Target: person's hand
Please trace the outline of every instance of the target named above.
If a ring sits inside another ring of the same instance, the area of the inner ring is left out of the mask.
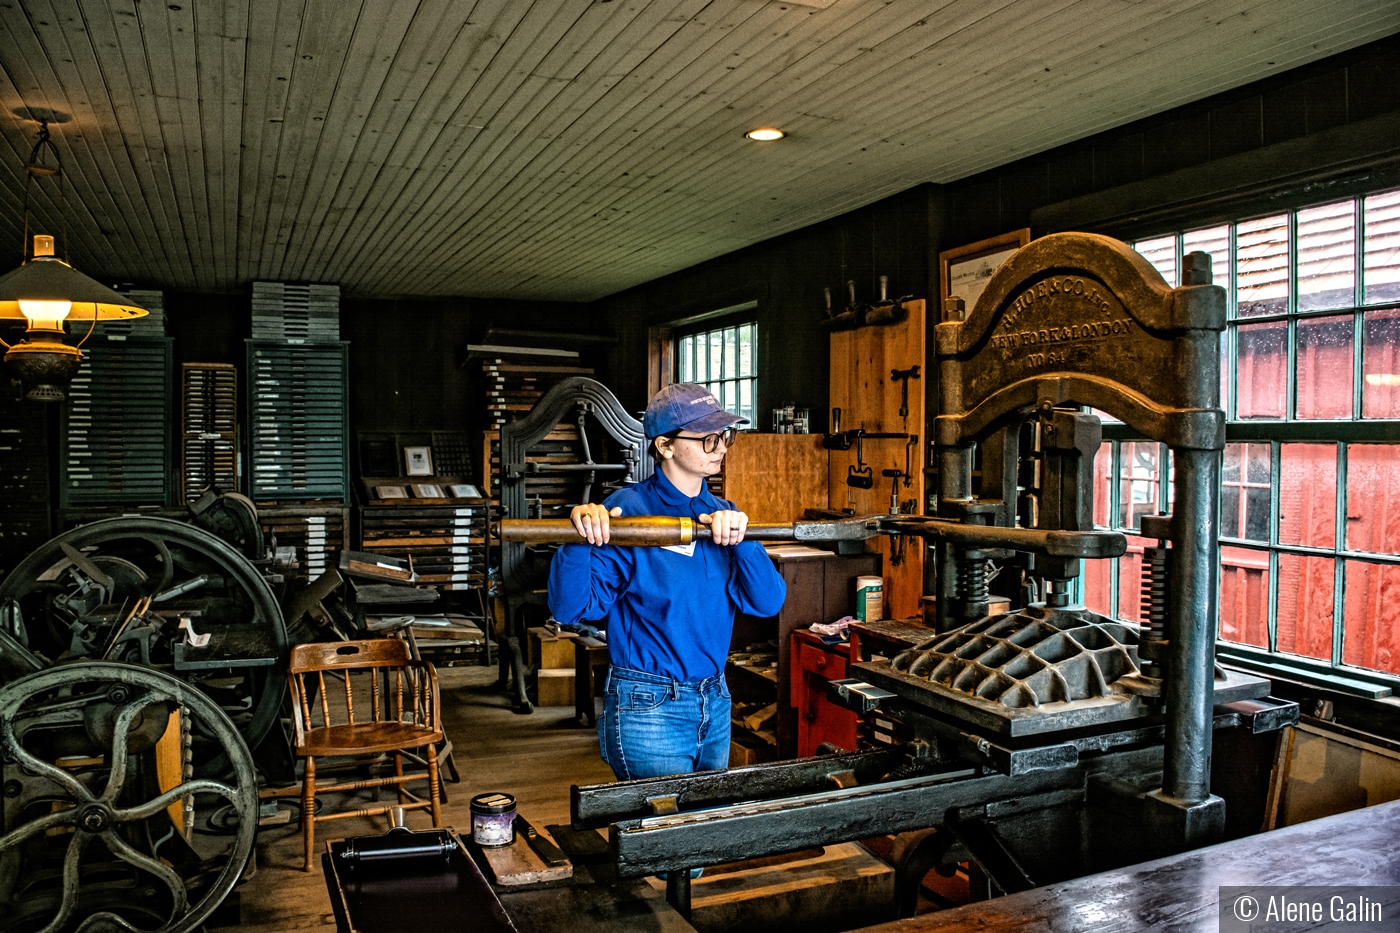
[[[591,544],[600,545],[608,543],[609,537],[609,518],[622,515],[621,507],[615,507],[610,511],[602,504],[591,503],[575,506],[570,512],[570,519],[578,533]]]
[[[741,511],[727,510],[700,515],[697,520],[702,524],[710,526],[713,543],[720,545],[735,545],[743,541],[748,521],[747,515]]]

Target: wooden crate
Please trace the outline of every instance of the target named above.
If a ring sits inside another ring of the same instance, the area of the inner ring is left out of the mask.
[[[575,706],[575,672],[572,667],[566,670],[542,668],[535,675],[537,690],[537,705],[542,707]]]
[[[532,627],[528,629],[529,641],[528,665],[541,669],[567,669],[572,673],[575,667],[574,644],[575,636],[571,633],[556,634],[543,627]]]
[[[777,760],[777,747],[743,731],[735,730],[731,734],[729,767],[739,767]]]

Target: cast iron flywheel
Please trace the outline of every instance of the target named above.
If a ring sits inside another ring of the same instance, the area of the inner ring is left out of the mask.
[[[0,683],[51,665],[84,660],[125,661],[164,670],[204,691],[230,716],[250,748],[256,748],[276,720],[285,695],[288,642],[283,613],[265,579],[239,551],[211,533],[180,521],[148,516],[126,516],[94,522],[65,532],[36,549],[0,582]],[[196,734],[195,759],[199,774],[217,776],[223,764],[216,745]]]
[[[249,862],[259,821],[256,778],[249,750],[228,716],[199,690],[163,672],[121,662],[78,662],[30,674],[0,688],[0,781],[4,819],[0,827],[0,933],[96,933],[100,931],[187,933],[200,927],[232,890]],[[224,750],[229,778],[196,779],[189,761],[190,736],[196,733],[210,737]]]

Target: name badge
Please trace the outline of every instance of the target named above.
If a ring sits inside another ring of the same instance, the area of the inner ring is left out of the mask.
[[[664,546],[662,549],[680,554],[687,557],[693,556],[697,542],[693,540],[688,544],[684,545]]]

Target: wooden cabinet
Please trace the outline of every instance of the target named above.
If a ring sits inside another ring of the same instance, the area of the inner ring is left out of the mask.
[[[731,692],[739,703],[755,703],[764,698],[777,705],[774,730],[776,745],[774,757],[791,758],[797,753],[797,714],[791,702],[791,637],[793,632],[816,623],[830,622],[852,613],[855,577],[862,575],[880,575],[882,557],[877,554],[840,555],[827,551],[799,554],[790,548],[776,549],[773,559],[787,586],[787,600],[777,617],[763,619],[741,615],[736,621],[733,644],[738,650],[763,641],[775,641],[777,650],[776,676],[765,675],[763,671],[729,664],[727,671]],[[742,723],[735,723],[733,728],[736,735],[746,731]]]
[[[747,433],[740,435],[727,454],[719,483],[712,486],[715,494],[732,501],[755,522],[789,522],[802,519],[807,508],[827,508],[828,455],[822,444],[822,435],[788,435]]]
[[[856,750],[858,717],[854,712],[832,703],[827,697],[827,681],[849,677],[850,644],[826,644],[816,634],[800,628],[791,635],[791,705],[795,711],[796,733],[796,756],[811,758],[822,743],[829,743],[848,751]]]

